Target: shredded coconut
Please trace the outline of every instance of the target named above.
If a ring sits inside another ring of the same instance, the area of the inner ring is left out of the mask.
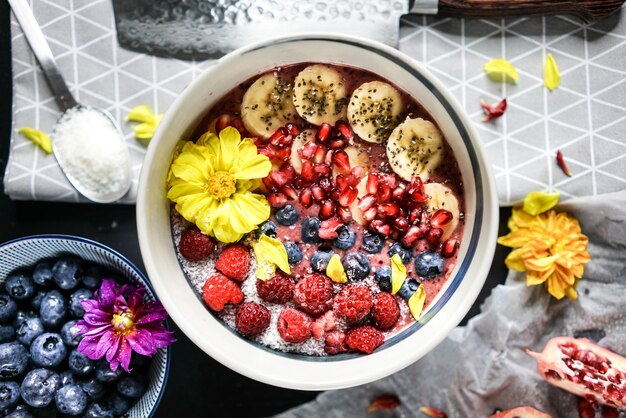
[[[130,174],[129,153],[127,147],[118,130],[110,120],[98,110],[86,107],[79,107],[67,111],[56,125],[54,133],[53,146],[62,159],[64,172],[84,189],[92,192],[105,195],[118,193],[128,187]]]

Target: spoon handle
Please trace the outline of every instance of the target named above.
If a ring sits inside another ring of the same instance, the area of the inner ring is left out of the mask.
[[[58,67],[48,44],[26,0],[8,0],[9,3],[44,74],[48,82],[50,88],[57,102],[63,111],[76,106],[78,104],[72,95]]]

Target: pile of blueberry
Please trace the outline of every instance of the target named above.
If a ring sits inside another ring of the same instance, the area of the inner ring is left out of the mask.
[[[118,278],[108,274],[101,266],[87,263],[75,257],[68,256],[56,260],[39,262],[32,271],[15,273],[0,279],[0,416],[9,418],[82,416],[90,418],[110,418],[124,415],[136,400],[145,393],[147,386],[145,375],[149,358],[134,354],[131,362],[132,374],[128,374],[120,368],[113,372],[106,361],[93,361],[76,350],[81,337],[74,332],[72,326],[85,314],[80,301],[92,298],[94,291],[99,288],[103,277]]]

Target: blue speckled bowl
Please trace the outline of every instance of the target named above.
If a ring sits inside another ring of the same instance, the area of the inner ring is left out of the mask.
[[[157,299],[151,285],[145,275],[125,257],[116,251],[97,242],[80,237],[64,235],[38,235],[21,238],[0,244],[0,281],[4,280],[8,274],[14,270],[28,266],[33,266],[41,259],[57,257],[61,255],[72,254],[88,261],[100,264],[105,267],[122,275],[137,284],[141,284],[147,288],[147,297],[152,300]],[[148,376],[149,382],[148,390],[140,400],[127,413],[128,418],[147,418],[153,416],[164,391],[169,371],[171,350],[168,348],[159,350],[153,358]]]

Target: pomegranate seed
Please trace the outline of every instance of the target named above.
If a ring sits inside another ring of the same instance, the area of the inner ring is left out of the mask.
[[[419,220],[421,216],[422,211],[421,208],[414,208],[410,210],[409,215],[409,219],[408,219],[410,224],[416,224]]]
[[[289,160],[290,159],[291,151],[291,147],[281,146],[275,149],[275,157],[280,160],[285,161]]]
[[[322,221],[318,232],[319,237],[326,240],[337,238],[338,235],[336,231],[343,223],[337,216],[331,216],[329,219]]]
[[[388,203],[384,204],[378,205],[378,209],[377,207],[379,213],[385,216],[394,217],[399,214],[400,209],[397,204],[393,203]]]
[[[384,221],[378,219],[374,219],[376,220],[371,221],[370,226],[374,231],[385,237],[387,237],[392,233],[392,229],[390,225],[384,223]]]
[[[338,120],[335,124],[335,128],[339,131],[344,138],[349,141],[353,140],[354,136],[353,130],[352,130],[350,126],[347,122],[342,120]]]
[[[295,136],[301,133],[301,129],[297,124],[293,123],[287,123],[285,126],[285,127],[290,134],[294,136]]]
[[[367,221],[369,222],[372,221],[376,218],[377,214],[377,209],[374,207],[370,207],[370,208],[364,211],[363,212],[363,218]]]
[[[319,185],[315,185],[311,187],[312,194],[314,199],[318,202],[320,202],[326,198],[326,193]]]
[[[318,183],[319,187],[320,187],[327,193],[331,192],[333,187],[333,185],[329,178],[325,177],[325,178],[320,179]]]
[[[265,143],[258,138],[251,138],[253,141],[254,145],[258,148],[266,145],[265,144]]]
[[[371,208],[376,202],[376,197],[373,195],[369,194],[362,197],[357,205],[360,210],[365,211]]]
[[[428,231],[427,236],[427,240],[430,244],[434,245],[438,244],[443,234],[443,230],[439,228],[433,228]]]
[[[379,184],[377,195],[379,202],[383,203],[389,201],[391,197],[391,189],[388,185],[384,184]]]
[[[582,418],[595,418],[596,413],[593,403],[585,399],[581,398],[578,403],[578,407],[579,417]]]
[[[418,203],[422,203],[428,201],[428,196],[425,192],[424,186],[421,178],[418,176],[412,178],[409,188],[408,193],[410,195],[414,202]]]
[[[382,181],[391,189],[395,188],[396,186],[396,177],[392,174],[389,174],[382,176]]]
[[[351,169],[351,176],[353,185],[356,186],[361,180],[364,177],[365,173],[365,169],[360,166],[356,166]]]
[[[343,149],[346,145],[346,142],[342,139],[334,138],[336,139],[332,139],[329,143],[329,147],[333,150]]]
[[[240,118],[234,118],[229,124],[240,132],[240,134],[245,134],[246,132],[245,126]]]
[[[282,127],[281,127],[273,133],[270,137],[270,138],[269,142],[273,145],[277,146],[279,145],[283,145],[283,140],[284,142],[285,137],[289,135],[289,133],[286,128]]]
[[[340,190],[344,190],[345,188],[350,186],[350,184],[347,179],[343,175],[339,174],[335,179],[335,183],[338,189]]]
[[[265,187],[269,190],[275,189],[274,188],[274,187],[271,180],[269,174],[268,176],[263,178],[262,181]]]
[[[409,224],[408,220],[404,217],[399,216],[399,217],[394,218],[392,223],[393,223],[394,228],[401,232],[407,231],[409,228]]]
[[[338,201],[341,193],[341,191],[337,189],[333,189],[330,195],[331,199],[334,201]]]
[[[276,158],[275,157],[275,153],[271,148],[264,146],[260,147],[258,147],[257,150],[258,153],[266,156],[270,159]]]
[[[406,183],[402,182],[397,187],[392,190],[392,196],[393,200],[399,201],[404,199],[405,193],[406,193],[407,185]]]
[[[346,207],[350,205],[356,198],[358,194],[357,190],[351,187],[347,187],[343,192],[341,192],[339,197],[338,202],[341,206]]]
[[[284,194],[280,193],[272,193],[267,197],[268,201],[272,207],[277,208],[281,208],[285,206],[287,202],[287,198]]]
[[[304,161],[302,165],[300,177],[306,181],[310,181],[314,180],[315,174],[313,170],[313,165],[308,161]]]
[[[315,164],[313,168],[314,172],[320,177],[325,178],[330,177],[331,173],[331,167],[326,164]]]
[[[366,185],[366,189],[369,194],[376,194],[378,187],[379,182],[379,178],[378,173],[372,173],[368,174],[368,177]]]
[[[231,116],[227,114],[221,114],[217,119],[215,123],[215,128],[218,134],[224,129],[230,125],[231,120]]]
[[[332,161],[333,167],[341,174],[346,176],[350,175],[351,171],[350,168],[350,164],[348,154],[342,150],[338,150],[333,152]]]
[[[313,182],[304,180],[301,176],[297,176],[293,183],[293,184],[296,188],[301,189],[303,189],[311,185],[311,183]]]
[[[445,225],[451,221],[453,217],[452,213],[444,209],[438,209],[433,215],[430,221],[431,226],[434,228],[438,228],[441,226]]]
[[[459,246],[459,241],[455,239],[449,239],[444,242],[441,252],[442,256],[448,258],[453,257],[456,252]]]
[[[318,164],[324,163],[325,162],[326,154],[327,151],[325,147],[322,146],[318,146],[313,156],[313,161]]]
[[[280,192],[284,194],[289,200],[295,200],[298,198],[298,194],[294,188],[289,185],[284,185],[280,190]]]
[[[410,247],[422,236],[420,228],[417,226],[411,226],[404,235],[401,240],[402,245],[407,246],[405,247]]]
[[[338,216],[339,215],[340,216],[343,222],[347,224],[351,222],[353,219],[352,214],[350,209],[346,207],[341,207],[337,209]]]
[[[316,134],[316,138],[319,142],[323,143],[327,141],[330,135],[331,130],[332,126],[330,124],[326,123],[322,123],[322,124],[319,128]]]
[[[302,158],[306,160],[311,159],[315,153],[318,147],[313,141],[310,141],[305,144],[302,147],[298,152],[301,157]]]
[[[281,171],[272,171],[269,175],[272,184],[277,187],[281,187],[287,184],[289,180],[287,174]]]
[[[299,198],[299,200],[303,207],[307,208],[311,206],[313,202],[312,193],[310,189],[305,189],[301,191]]]
[[[280,168],[280,171],[286,174],[288,178],[288,181],[291,182],[294,180],[297,175],[296,171],[295,170],[291,164],[287,163],[283,163]]]
[[[335,206],[330,200],[326,200],[322,202],[320,206],[318,215],[320,219],[325,220],[331,218],[335,214],[335,210],[336,210]]]

